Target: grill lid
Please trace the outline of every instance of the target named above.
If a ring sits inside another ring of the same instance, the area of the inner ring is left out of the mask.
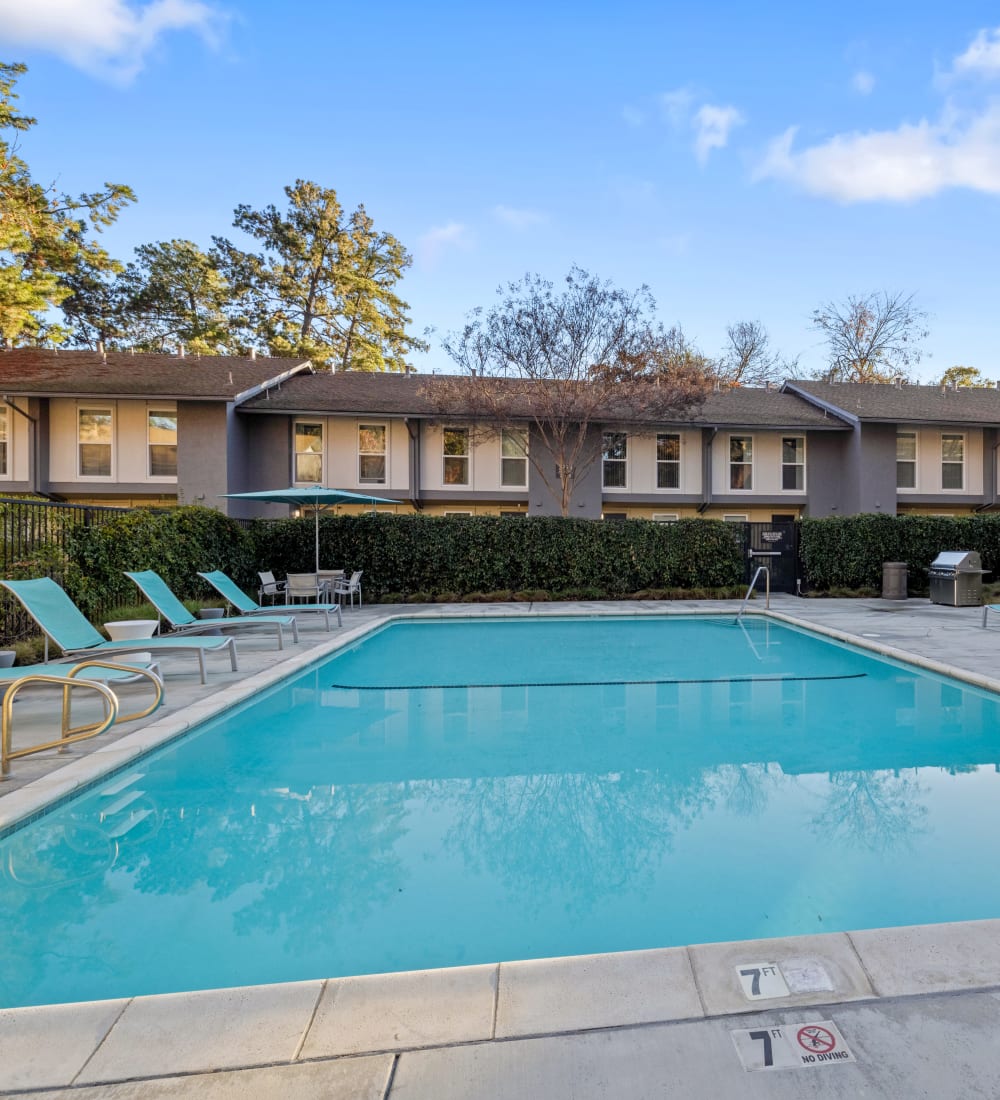
[[[983,572],[981,565],[981,558],[979,552],[967,551],[947,551],[940,553],[931,564],[931,569],[959,572]]]

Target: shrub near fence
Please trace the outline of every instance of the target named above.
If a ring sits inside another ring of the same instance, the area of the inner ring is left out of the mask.
[[[843,588],[881,587],[883,562],[906,561],[908,568],[908,585],[911,592],[925,592],[929,586],[927,571],[934,558],[942,551],[954,550],[977,551],[982,556],[983,569],[989,569],[993,580],[1000,579],[1000,515],[957,517],[861,515],[835,518],[806,519],[801,522],[799,550],[806,588],[816,591]]]
[[[368,514],[320,518],[321,567],[364,570],[363,589],[372,600],[391,593],[432,595],[543,590],[553,594],[591,589],[614,598],[656,588],[710,588],[738,585],[744,580],[741,545],[731,524],[701,520],[682,521],[667,525],[638,521],[611,523],[555,518],[466,517],[460,518]],[[258,522],[251,531],[260,568],[281,572],[311,571],[314,566],[314,528],[312,520]]]

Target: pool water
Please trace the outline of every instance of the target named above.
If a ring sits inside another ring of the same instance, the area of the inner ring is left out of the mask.
[[[0,1005],[15,1006],[495,961],[999,916],[1000,900],[1000,726],[999,697],[766,620],[675,618],[462,620],[395,623],[154,754],[1,840],[0,898],[6,919],[0,950]]]

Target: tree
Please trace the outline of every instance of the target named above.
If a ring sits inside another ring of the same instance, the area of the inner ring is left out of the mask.
[[[238,299],[238,322],[254,342],[277,354],[309,357],[317,366],[340,370],[403,370],[406,356],[413,349],[426,350],[426,343],[406,334],[408,306],[393,289],[413,260],[393,235],[377,231],[362,205],[346,218],[335,191],[301,179],[284,189],[290,205],[284,214],[272,205],[258,212],[243,204],[236,209],[233,225],[261,244],[261,253],[245,252],[224,238],[214,238],[222,269]]]
[[[628,293],[577,268],[572,268],[561,291],[535,274],[499,290],[501,300],[487,312],[476,309],[462,332],[447,337],[443,347],[465,374],[427,379],[423,390],[443,415],[465,417],[480,434],[493,435],[532,428],[527,456],[532,468],[560,504],[562,516],[568,515],[573,492],[600,452],[593,444],[592,429],[605,420],[655,421],[702,401],[710,386],[707,360],[686,343],[679,328],[666,331],[652,320],[655,304],[647,287]]]
[[[813,313],[813,325],[823,333],[828,346],[829,367],[819,375],[831,381],[886,382],[908,374],[911,367],[919,363],[922,356],[920,342],[929,334],[924,325],[926,314],[917,308],[912,295],[892,294],[883,291],[862,296],[849,296],[843,304],[828,303]]]
[[[940,385],[950,385],[956,387],[983,388],[990,388],[994,385],[991,380],[982,375],[980,369],[967,366],[957,365],[949,368],[945,371],[940,380]]]
[[[740,321],[727,327],[727,346],[718,367],[720,380],[732,386],[760,386],[770,383],[778,383],[793,375],[797,366],[797,359],[785,360],[771,348],[769,335],[761,321]]]
[[[0,140],[0,335],[8,344],[63,340],[66,333],[45,315],[73,292],[63,279],[85,265],[93,271],[114,269],[115,261],[87,235],[87,228],[99,231],[112,223],[124,205],[134,200],[134,194],[127,186],[107,183],[102,190],[73,197],[35,181],[26,162],[18,155],[17,135],[33,127],[37,120],[18,114],[13,102],[19,98],[13,90],[19,76],[26,72],[24,64],[0,64],[0,132],[14,131],[10,139]]]

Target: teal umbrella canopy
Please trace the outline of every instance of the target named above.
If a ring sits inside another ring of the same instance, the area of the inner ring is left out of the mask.
[[[325,487],[320,485],[313,485],[238,493],[221,494],[224,498],[273,503],[283,503],[297,507],[311,507],[315,509],[315,569],[319,573],[319,509],[342,504],[397,504],[397,501],[372,495]]]

